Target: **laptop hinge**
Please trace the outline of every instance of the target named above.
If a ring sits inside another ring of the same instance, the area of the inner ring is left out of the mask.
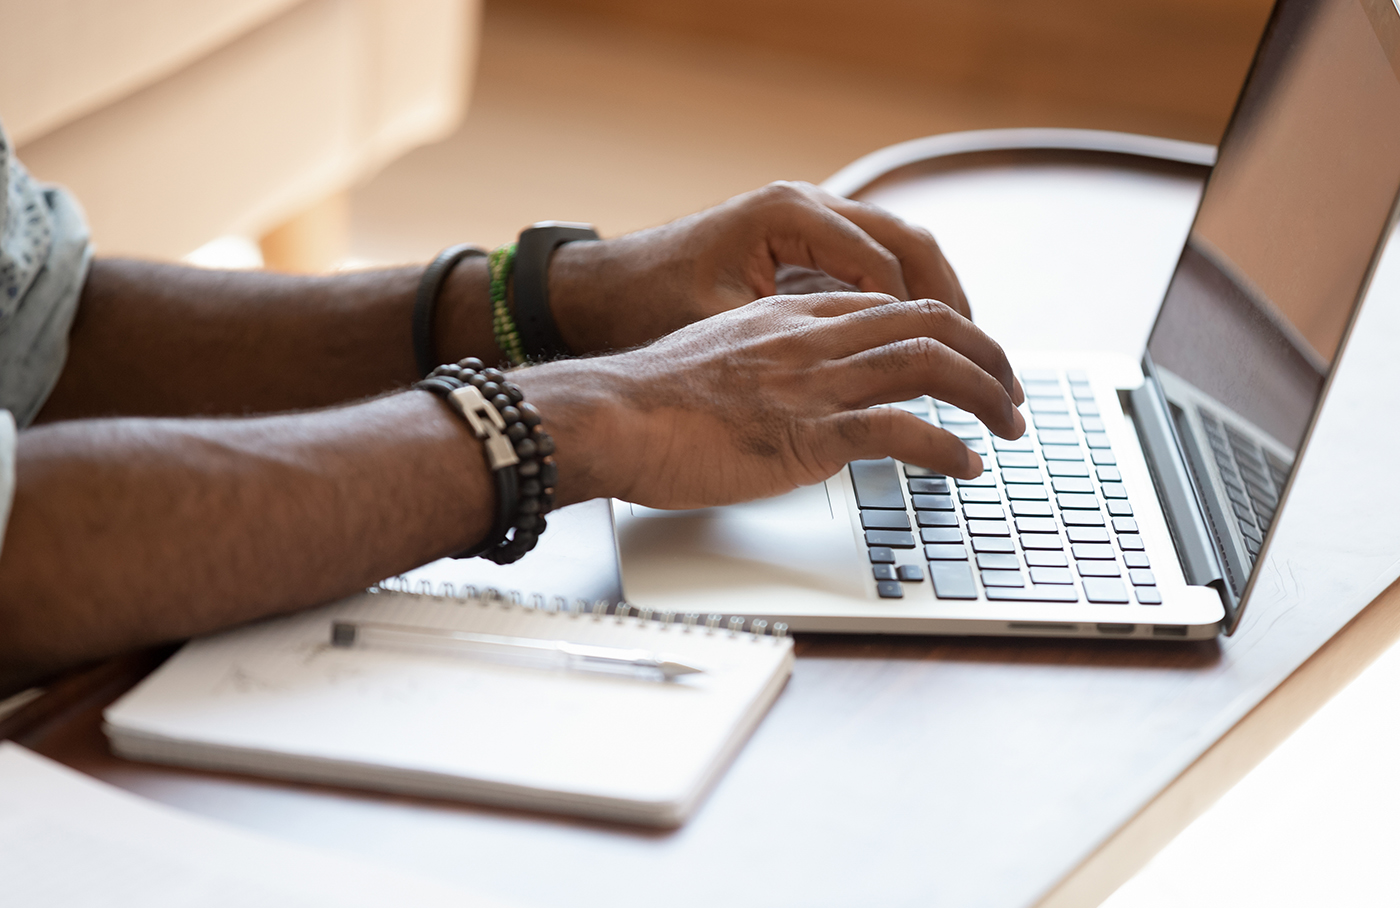
[[[1133,418],[1187,582],[1193,585],[1212,585],[1219,591],[1224,587],[1224,575],[1186,464],[1172,432],[1169,412],[1156,383],[1149,375],[1142,385],[1128,393]]]

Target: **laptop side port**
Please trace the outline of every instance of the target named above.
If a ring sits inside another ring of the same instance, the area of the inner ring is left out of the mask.
[[[1099,633],[1107,635],[1131,635],[1136,629],[1136,624],[1112,623],[1098,623],[1096,626]]]
[[[1186,626],[1174,625],[1153,625],[1153,636],[1187,637],[1188,630]]]

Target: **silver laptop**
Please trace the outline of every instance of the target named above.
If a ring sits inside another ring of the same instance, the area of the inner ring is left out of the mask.
[[[1286,507],[1290,477],[1324,401],[1324,389],[1393,222],[1400,181],[1400,14],[1391,0],[1280,0],[1266,29],[1140,364],[1107,356],[1039,354],[1014,358],[1026,391],[1027,434],[1014,442],[991,436],[972,415],[929,397],[895,404],[956,433],[983,456],[989,469],[975,481],[956,480],[891,460],[855,462],[831,480],[780,497],[726,508],[668,512],[617,502],[615,512],[625,596],[635,606],[685,615],[721,610],[801,631],[1203,638],[1235,629],[1279,511]]]

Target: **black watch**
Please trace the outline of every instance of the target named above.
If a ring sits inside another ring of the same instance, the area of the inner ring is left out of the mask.
[[[547,221],[535,224],[521,232],[517,241],[513,270],[513,299],[516,325],[526,357],[531,360],[546,360],[569,355],[570,351],[559,331],[548,301],[548,265],[554,251],[563,244],[583,240],[599,240],[599,235],[591,225],[580,223]]]

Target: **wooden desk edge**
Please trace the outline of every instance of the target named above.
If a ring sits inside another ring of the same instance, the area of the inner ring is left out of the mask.
[[[1400,580],[1396,581],[1338,632],[1094,852],[1036,903],[1038,908],[1080,908],[1101,903],[1142,868],[1160,850],[1240,780],[1320,708],[1400,638]]]

